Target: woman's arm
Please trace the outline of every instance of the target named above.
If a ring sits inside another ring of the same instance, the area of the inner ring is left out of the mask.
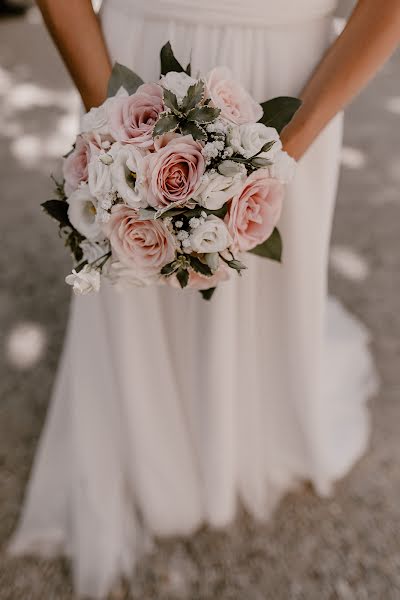
[[[359,0],[343,32],[327,52],[300,95],[303,103],[291,122],[282,132],[282,140],[286,151],[296,159],[300,158],[325,126],[344,106],[348,104],[373,76],[395,49],[400,40],[400,0],[385,0],[381,2],[374,0]]]
[[[101,104],[105,99],[108,80],[111,72],[111,64],[98,19],[92,7],[91,0],[36,0],[47,26],[80,93],[86,109]]]

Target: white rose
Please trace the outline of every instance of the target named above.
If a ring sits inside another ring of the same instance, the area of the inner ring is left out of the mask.
[[[165,88],[169,90],[174,93],[179,101],[180,101],[185,97],[190,86],[196,83],[197,80],[191,77],[183,72],[170,72],[161,77],[160,84]]]
[[[278,179],[282,183],[286,184],[290,182],[293,178],[296,170],[297,162],[285,151],[281,150],[277,155],[275,155],[273,164],[267,168],[271,177]]]
[[[103,104],[98,107],[91,108],[87,113],[82,116],[81,125],[82,132],[93,132],[106,135],[109,134],[108,109],[111,104],[113,103],[114,99],[123,96],[128,96],[128,92],[123,88],[121,87],[115,96],[107,99]]]
[[[104,238],[100,224],[96,218],[97,211],[96,207],[97,203],[96,199],[90,194],[89,186],[86,184],[81,186],[69,196],[68,201],[69,206],[68,211],[68,216],[70,221],[74,228],[78,230],[79,233],[91,241],[97,241]]]
[[[93,269],[90,265],[86,265],[78,272],[74,269],[71,274],[66,277],[65,280],[67,284],[73,286],[73,290],[75,294],[82,295],[87,294],[94,291],[98,292],[100,288],[100,273],[97,269]]]
[[[128,144],[124,145],[117,143],[111,147],[109,153],[113,158],[113,162],[110,166],[113,186],[119,195],[126,204],[133,208],[145,207],[148,204],[141,198],[139,186],[137,184],[140,177],[141,165],[143,158],[141,151],[133,145]]]
[[[250,158],[259,152],[264,145],[269,142],[274,141],[274,143],[270,150],[259,155],[263,158],[271,159],[282,147],[279,135],[276,129],[268,127],[261,123],[250,123],[231,128],[228,137],[228,142],[232,149],[246,158]]]
[[[237,193],[238,193],[242,186],[245,176],[240,171],[230,176],[223,175],[218,172],[214,173],[203,175],[200,185],[196,192],[194,199],[202,206],[210,210],[216,210],[220,208]]]
[[[112,191],[112,184],[111,169],[109,165],[105,164],[104,158],[110,155],[103,153],[92,154],[92,156],[88,166],[88,183],[90,192],[96,199],[100,200]]]
[[[225,224],[221,219],[213,215],[209,215],[202,224],[192,231],[189,238],[191,246],[194,252],[201,253],[213,253],[220,252],[228,248],[232,242],[231,237]]]

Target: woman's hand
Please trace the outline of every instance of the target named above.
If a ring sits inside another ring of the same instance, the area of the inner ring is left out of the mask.
[[[400,0],[387,0],[379,3],[375,0],[359,0],[344,30],[327,52],[300,95],[303,103],[292,120],[282,132],[282,140],[285,150],[295,159],[299,160],[321,131],[334,116],[347,105],[375,74],[395,49],[400,40]]]
[[[51,35],[81,95],[84,104],[87,110],[102,103],[106,97],[107,85],[111,70],[111,64],[98,19],[92,7],[91,0],[36,0]]]

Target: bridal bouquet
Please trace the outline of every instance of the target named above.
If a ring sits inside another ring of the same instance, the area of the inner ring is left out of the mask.
[[[118,286],[162,284],[198,289],[206,299],[210,298],[218,283],[245,269],[241,256],[248,251],[275,260],[281,260],[282,244],[276,225],[280,217],[284,184],[289,182],[295,163],[282,149],[279,132],[289,122],[301,101],[281,96],[259,105],[232,76],[227,68],[217,67],[207,74],[194,78],[189,65],[185,70],[176,59],[168,42],[161,50],[161,78],[156,82],[144,83],[140,77],[122,65],[115,64],[109,84],[109,97],[100,107],[91,109],[82,119],[82,129],[71,152],[64,158],[62,182],[56,182],[58,199],[50,200],[42,205],[47,213],[58,221],[61,235],[73,255],[74,269],[65,279],[78,294],[99,290],[102,276]]]

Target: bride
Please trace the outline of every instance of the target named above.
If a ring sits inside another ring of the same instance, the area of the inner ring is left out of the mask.
[[[344,475],[365,450],[368,438],[367,398],[376,388],[365,329],[334,300],[326,301],[327,258],[337,183],[342,130],[342,110],[394,50],[400,35],[400,1],[360,0],[341,36],[333,42],[332,19],[334,0],[104,0],[99,21],[89,0],[38,0],[43,16],[78,88],[86,109],[103,102],[113,60],[133,68],[145,80],[156,80],[159,75],[158,51],[168,39],[181,63],[192,62],[193,71],[205,72],[217,65],[227,65],[258,100],[280,95],[301,95],[304,104],[282,134],[286,151],[299,161],[296,177],[287,190],[280,227],[284,242],[283,266],[248,255],[248,269],[242,282],[236,278],[220,288],[208,304],[197,293],[164,287],[141,288],[121,293],[105,285],[99,295],[73,299],[68,331],[48,417],[36,459],[20,523],[10,545],[12,553],[65,554],[71,558],[77,592],[102,598],[120,576],[130,576],[135,563],[158,535],[189,535],[204,523],[221,528],[233,520],[239,501],[255,518],[266,518],[283,494],[303,480],[310,480],[319,494],[330,494],[334,480]]]

